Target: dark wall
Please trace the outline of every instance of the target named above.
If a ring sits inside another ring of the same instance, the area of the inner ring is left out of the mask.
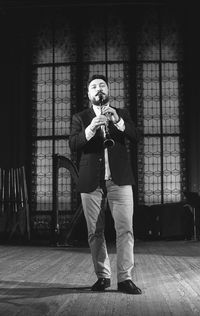
[[[200,28],[200,21],[197,8],[193,5],[187,8],[187,21],[185,31],[186,39],[185,52],[186,56],[185,73],[185,84],[186,106],[186,130],[188,161],[188,182],[190,191],[200,192],[200,45],[198,37],[198,31]]]
[[[1,41],[0,58],[0,146],[1,150],[0,159],[0,168],[6,168],[17,167],[26,164],[29,158],[30,146],[30,135],[31,99],[31,59],[30,40],[27,20],[17,12],[0,12],[0,37]]]

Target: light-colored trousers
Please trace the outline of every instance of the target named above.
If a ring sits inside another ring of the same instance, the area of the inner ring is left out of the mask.
[[[117,266],[117,281],[121,282],[128,279],[132,279],[132,271],[134,264],[134,247],[133,224],[133,193],[132,186],[130,185],[119,186],[114,184],[111,180],[106,180],[107,198],[114,222],[116,233]],[[83,209],[86,220],[88,232],[88,240],[91,251],[95,272],[98,278],[111,278],[111,271],[104,233],[105,205],[105,198],[103,190],[99,187],[95,191],[88,193],[81,193],[81,197]]]

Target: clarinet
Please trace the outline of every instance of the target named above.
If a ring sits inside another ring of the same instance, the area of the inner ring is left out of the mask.
[[[109,132],[109,128],[108,125],[109,121],[107,118],[107,121],[105,125],[103,130],[103,134],[104,142],[103,141],[104,148],[113,147],[115,144],[114,140],[111,137]],[[99,98],[101,109],[101,114],[104,114],[102,113],[103,101],[103,96],[100,92],[99,97]]]

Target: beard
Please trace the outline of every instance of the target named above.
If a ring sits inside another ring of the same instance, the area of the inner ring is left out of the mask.
[[[102,106],[108,103],[109,101],[109,96],[104,94],[103,95],[102,100],[100,99],[98,95],[92,98],[91,102],[93,103],[91,104],[98,105],[96,106],[102,105]]]

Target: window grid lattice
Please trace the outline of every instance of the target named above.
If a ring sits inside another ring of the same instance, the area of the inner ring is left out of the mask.
[[[144,204],[148,205],[175,202],[180,202],[183,198],[183,190],[185,190],[185,165],[184,154],[183,121],[183,111],[181,89],[181,73],[182,53],[181,38],[179,32],[178,24],[174,22],[168,24],[167,12],[163,13],[161,20],[153,13],[145,17],[145,22],[142,28],[142,36],[139,40],[137,55],[138,61],[136,70],[137,76],[137,118],[139,130],[142,136],[138,145],[138,196],[139,204]]]
[[[93,12],[81,25],[78,35],[73,17],[60,14],[54,21],[43,21],[34,42],[34,50],[33,63],[34,67],[33,78],[33,133],[34,137],[33,150],[33,184],[32,201],[36,210],[52,210],[52,152],[71,158],[68,142],[70,127],[71,117],[74,112],[88,106],[87,89],[86,84],[88,77],[95,73],[107,74],[110,86],[110,101],[112,105],[118,108],[128,107],[134,114],[136,105],[131,102],[130,95],[137,95],[137,122],[141,137],[138,144],[137,162],[138,174],[138,199],[141,204],[151,204],[176,201],[180,201],[185,183],[184,143],[182,135],[182,123],[183,113],[180,77],[182,56],[180,37],[175,23],[168,24],[167,12],[162,12],[162,19],[159,19],[156,9],[145,14],[145,9],[135,21],[124,21],[120,14],[110,14],[106,17],[100,13],[94,16]],[[72,182],[64,170],[60,170],[58,191],[59,197],[59,206],[61,210],[68,210],[72,208],[73,191]],[[134,23],[135,32],[133,39],[128,27]],[[133,84],[133,72],[136,68],[136,88]],[[136,61],[130,54],[135,44]],[[81,83],[82,90],[78,90],[77,82]],[[82,97],[80,106],[80,91],[82,91]],[[130,143],[128,147],[131,154]],[[78,77],[79,72],[83,77]],[[163,24],[161,29],[160,20]]]

